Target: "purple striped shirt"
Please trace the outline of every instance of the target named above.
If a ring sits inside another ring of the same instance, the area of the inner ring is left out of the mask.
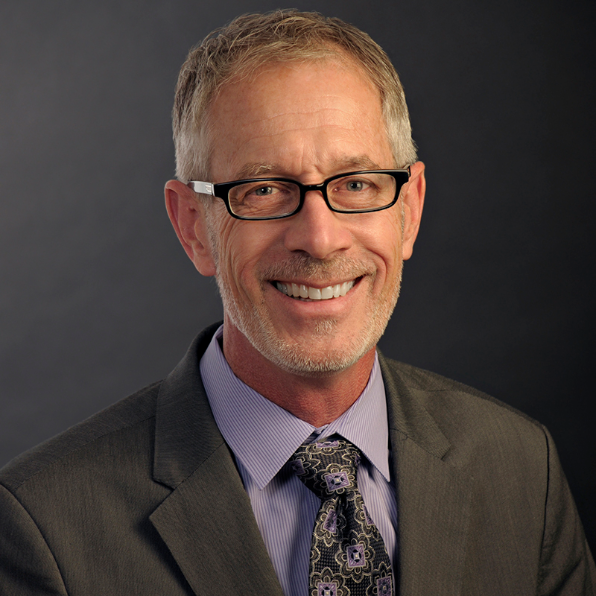
[[[308,594],[309,559],[312,533],[320,501],[288,468],[285,464],[300,445],[339,433],[359,448],[365,456],[357,472],[358,485],[369,513],[380,531],[393,564],[397,559],[397,508],[394,483],[390,475],[387,411],[384,385],[376,357],[367,386],[356,402],[336,420],[318,429],[265,398],[238,379],[231,370],[222,352],[218,340],[223,334],[223,325],[215,334],[200,363],[201,376],[217,425],[234,455],[260,531],[285,596],[304,596]]]

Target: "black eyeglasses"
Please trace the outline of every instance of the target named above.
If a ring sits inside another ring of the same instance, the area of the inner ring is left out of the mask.
[[[402,187],[410,178],[410,167],[406,169],[361,171],[345,173],[333,176],[316,185],[305,185],[295,180],[283,178],[262,178],[248,179],[216,184],[198,181],[189,181],[189,185],[195,192],[217,197],[224,201],[230,215],[235,218],[245,220],[264,220],[286,218],[299,212],[304,203],[306,193],[310,191],[320,191],[330,210],[339,213],[365,213],[383,210],[392,206],[397,202]]]

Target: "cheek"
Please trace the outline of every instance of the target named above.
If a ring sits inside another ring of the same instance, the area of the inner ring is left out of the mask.
[[[391,209],[373,214],[370,222],[365,222],[361,229],[360,242],[365,251],[372,257],[376,265],[378,282],[383,283],[386,276],[391,276],[401,265],[401,220],[400,211]]]
[[[228,217],[222,223],[219,237],[220,255],[219,274],[233,280],[234,286],[246,288],[246,291],[258,284],[258,271],[259,265],[270,251],[272,242],[271,235],[262,230],[259,222],[245,222]]]

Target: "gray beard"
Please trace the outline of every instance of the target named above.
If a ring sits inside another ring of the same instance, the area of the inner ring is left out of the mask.
[[[217,269],[216,279],[225,311],[231,322],[247,339],[253,347],[267,359],[284,371],[301,376],[326,376],[349,368],[376,345],[385,330],[398,298],[401,284],[401,270],[396,280],[389,299],[384,303],[379,303],[371,314],[370,319],[358,336],[353,337],[338,350],[330,351],[323,354],[314,354],[308,345],[288,342],[280,338],[256,304],[239,304]],[[324,283],[326,279],[355,279],[367,274],[373,277],[377,274],[367,269],[357,260],[345,257],[328,261],[322,261],[306,255],[297,255],[287,260],[276,264],[260,273],[261,279],[290,279],[295,276],[306,277],[315,276],[318,281]],[[313,323],[312,333],[314,337],[329,337],[335,333],[338,323],[337,319],[329,318]],[[261,283],[268,284],[269,280]]]

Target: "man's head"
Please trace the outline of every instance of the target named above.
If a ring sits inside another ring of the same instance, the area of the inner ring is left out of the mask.
[[[174,116],[179,180],[166,185],[168,211],[183,246],[201,274],[216,276],[224,304],[225,320],[224,351],[236,374],[243,367],[267,364],[290,373],[311,376],[342,371],[371,354],[387,323],[399,294],[403,258],[409,258],[418,228],[424,193],[423,165],[416,161],[404,98],[397,75],[382,50],[363,33],[344,23],[308,13],[282,12],[239,18],[214,39],[210,38],[191,53],[180,75]],[[384,211],[368,213],[334,213],[328,207],[320,191],[307,191],[302,210],[289,218],[266,221],[242,221],[229,216],[221,199],[200,199],[185,183],[196,179],[218,183],[257,177],[285,178],[312,185],[346,172],[390,169],[411,165],[411,178],[402,188],[398,204]],[[287,296],[293,284],[309,294],[307,299]],[[328,296],[330,288],[341,295],[318,301],[318,291]]]

